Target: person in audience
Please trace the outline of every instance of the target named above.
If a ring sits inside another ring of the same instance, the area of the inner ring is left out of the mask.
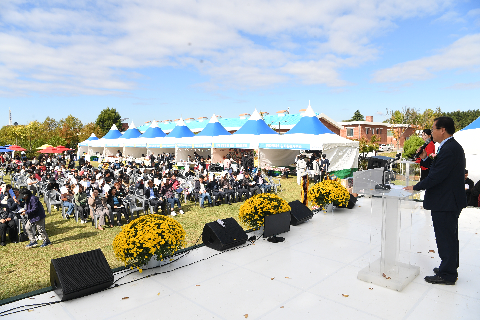
[[[211,197],[207,190],[205,180],[204,182],[205,178],[202,174],[197,182],[196,180],[195,187],[195,193],[198,194],[200,208],[204,208],[204,203],[206,197],[211,208],[213,206]]]
[[[313,181],[314,179],[314,183],[316,183],[320,182],[321,173],[321,169],[320,158],[318,157],[317,156],[313,162],[313,166],[314,176]]]
[[[480,207],[480,179],[472,188],[471,186],[470,195],[470,199],[467,206]]]
[[[28,186],[28,190],[29,188],[35,196],[37,193],[37,189],[36,187],[38,183],[38,181],[36,178],[34,173],[30,173],[32,174],[29,174],[26,182]]]
[[[244,176],[244,180],[250,195],[250,197],[261,193],[260,186],[256,184],[256,182],[251,178],[249,173],[247,172],[245,172]]]
[[[6,246],[6,234],[8,229],[10,241],[14,243],[18,242],[17,231],[17,227],[14,219],[16,214],[12,211],[11,211],[6,207],[0,207],[0,246]]]
[[[175,210],[174,209],[175,203],[177,204],[179,211],[180,214],[184,214],[184,212],[182,209],[181,204],[178,198],[175,197],[175,194],[173,188],[173,183],[169,180],[171,179],[167,178],[165,183],[162,182],[161,192],[164,196],[166,200],[170,205],[171,210],[171,214],[172,216],[176,216]]]
[[[237,193],[237,197],[236,202],[240,201],[242,196],[244,195],[245,196],[245,200],[249,198],[250,194],[248,190],[248,181],[243,178],[243,175],[237,174],[239,175],[234,174],[234,179],[235,177],[234,184],[234,189],[235,187]]]
[[[40,201],[37,197],[33,195],[31,191],[27,189],[22,189],[19,194],[19,198],[23,198],[25,202],[25,207],[19,211],[21,215],[26,216],[28,220],[25,226],[26,231],[30,242],[26,247],[27,249],[34,247],[38,245],[37,241],[35,237],[35,229],[43,240],[41,247],[45,247],[51,244],[45,229],[45,217],[46,217],[44,209]]]
[[[100,194],[100,190],[98,189],[94,189],[92,193],[92,195],[88,200],[88,204],[92,207],[94,215],[98,215],[99,219],[98,226],[97,228],[102,231],[104,230],[102,226],[105,226],[105,216],[108,216],[110,221],[110,227],[113,227],[113,214],[110,214],[110,212],[107,206],[106,199],[106,198],[101,196]]]
[[[117,217],[117,225],[120,226],[121,224],[121,218],[122,214],[123,214],[128,224],[129,220],[125,206],[121,200],[116,194],[117,190],[116,188],[111,188],[108,193],[107,203],[110,207],[112,211],[112,215]]]
[[[150,205],[153,209],[155,214],[158,214],[158,209],[163,207],[164,206],[164,202],[160,197],[158,190],[154,185],[153,181],[149,179],[148,184],[148,188],[145,189],[145,193],[144,194]]]
[[[71,187],[68,185],[66,185],[61,188],[61,200],[63,201],[62,206],[67,208],[67,210],[65,214],[65,219],[69,219],[71,214],[73,213],[75,204],[74,203],[74,194]]]
[[[465,169],[465,190],[467,198],[467,205],[469,202],[470,204],[472,191],[474,187],[474,182],[469,178],[468,177],[468,171],[469,170]]]
[[[263,179],[261,170],[258,170],[253,180],[260,189],[264,191],[264,193],[270,193],[271,191],[271,186]]]
[[[88,196],[82,184],[78,184],[78,190],[75,194],[74,198],[74,202],[77,207],[78,213],[82,224],[87,223],[88,214],[90,209],[89,210],[88,201]]]
[[[325,152],[323,155],[322,153],[321,168],[321,181],[323,181],[328,173],[329,171],[330,162],[329,159],[327,159]]]
[[[306,166],[306,162],[303,155],[300,155],[298,159],[296,164],[297,178],[297,184],[300,185],[301,181],[301,177],[305,174]]]
[[[219,205],[223,199],[223,203],[227,203],[226,194],[221,190],[215,175],[212,175],[211,180],[207,183],[207,187],[206,187],[209,193],[215,197],[214,205]]]

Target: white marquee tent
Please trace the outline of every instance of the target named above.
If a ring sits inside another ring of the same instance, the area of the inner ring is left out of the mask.
[[[299,154],[299,150],[320,150],[325,153],[330,161],[330,171],[354,168],[358,168],[358,157],[359,153],[358,149],[359,143],[339,136],[333,133],[322,124],[315,114],[310,104],[300,120],[290,131],[280,136],[273,136],[261,140],[266,141],[259,144],[260,154],[260,165],[262,168],[266,166],[286,166],[294,163],[295,156]]]
[[[473,122],[469,125],[463,129],[459,131],[454,134],[454,138],[461,144],[464,150],[466,159],[466,168],[469,172],[469,178],[475,183],[480,180],[480,142],[480,117]]]

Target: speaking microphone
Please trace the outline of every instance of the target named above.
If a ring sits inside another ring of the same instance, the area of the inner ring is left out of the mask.
[[[427,140],[420,148],[419,152],[416,153],[413,158],[415,159],[419,158],[421,153],[425,150],[426,146],[430,143],[430,140]]]

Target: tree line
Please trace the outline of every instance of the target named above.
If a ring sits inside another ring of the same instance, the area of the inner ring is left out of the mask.
[[[28,150],[26,156],[31,156],[36,152],[38,147],[47,144],[54,146],[62,145],[73,149],[77,148],[78,143],[84,141],[93,133],[99,138],[103,137],[109,130],[114,123],[120,131],[122,130],[121,117],[117,110],[113,108],[105,108],[99,114],[95,122],[91,122],[84,125],[80,120],[72,115],[68,115],[66,118],[58,120],[48,117],[42,122],[36,120],[24,125],[9,125],[3,126],[0,130],[0,145],[19,145]]]

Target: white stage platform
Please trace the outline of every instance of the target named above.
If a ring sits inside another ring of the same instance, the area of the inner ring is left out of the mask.
[[[9,315],[8,319],[226,319],[418,319],[480,319],[480,210],[473,208],[463,210],[459,222],[460,254],[459,278],[455,286],[434,285],[426,283],[422,278],[433,273],[432,268],[439,266],[439,260],[436,247],[430,213],[420,209],[413,212],[411,226],[402,231],[406,234],[406,240],[402,238],[400,260],[420,267],[420,275],[401,292],[380,287],[357,279],[358,272],[379,256],[380,247],[381,211],[370,214],[370,199],[361,198],[353,210],[343,209],[337,210],[332,214],[319,213],[312,219],[284,234],[285,242],[276,244],[260,239],[253,245],[219,254],[208,247],[196,249],[172,264],[141,273],[136,272],[118,280],[119,285],[156,272],[175,270],[136,281],[108,290],[77,299]],[[57,301],[57,297],[52,291],[0,307],[0,312],[21,306]],[[127,273],[117,273],[114,279],[118,279]],[[217,254],[209,259],[190,264]]]

